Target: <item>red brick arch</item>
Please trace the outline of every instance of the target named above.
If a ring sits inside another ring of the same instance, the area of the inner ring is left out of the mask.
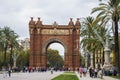
[[[67,53],[67,46],[65,42],[56,38],[51,38],[53,39],[47,39],[47,41],[41,46],[43,46],[42,51],[42,53],[46,53],[48,51],[46,51],[49,45],[52,43],[56,42],[61,44],[61,46],[62,44],[65,50],[65,53]]]
[[[79,50],[80,44],[79,46],[80,36],[80,23],[78,18],[76,22],[75,21],[75,25],[71,18],[68,25],[58,25],[55,21],[54,24],[50,25],[43,25],[41,20],[40,19],[39,17],[37,21],[32,20],[34,19],[32,17],[29,23],[30,40],[30,63],[29,65],[33,67],[42,67],[46,68],[46,62],[47,64],[46,55],[48,46],[52,43],[57,42],[64,46],[65,50],[64,57],[65,55],[64,63],[64,67],[74,69],[79,67],[80,65],[80,55]]]

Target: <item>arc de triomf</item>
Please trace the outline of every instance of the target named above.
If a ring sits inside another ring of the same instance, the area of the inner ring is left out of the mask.
[[[37,21],[32,20],[34,19],[33,18],[32,16],[31,19],[29,22],[30,41],[30,62],[29,66],[34,67],[41,67],[46,68],[47,62],[47,56],[46,58],[47,53],[47,49],[50,44],[55,42],[59,43],[63,45],[65,49],[64,58],[64,66],[65,68],[69,68],[74,69],[79,67],[80,65],[80,58],[79,54],[80,56],[79,50],[80,44],[79,46],[80,36],[80,24],[79,19],[78,17],[75,23],[74,23],[71,17],[70,20],[68,24],[69,25],[59,25],[55,22],[51,25],[46,25],[42,24],[42,22],[39,17]]]

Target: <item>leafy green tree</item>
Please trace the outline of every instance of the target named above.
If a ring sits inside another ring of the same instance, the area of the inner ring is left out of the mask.
[[[48,62],[50,65],[51,66],[58,68],[63,67],[64,63],[63,59],[59,54],[57,50],[55,50],[49,49],[47,52],[47,58]]]
[[[30,50],[29,49],[27,50],[22,50],[16,53],[20,54],[19,55],[17,61],[17,65],[18,67],[29,66],[29,54]]]
[[[116,58],[116,64],[119,70],[118,69],[120,75],[120,62],[119,64],[120,60],[119,46],[118,37],[118,24],[120,17],[120,0],[110,0],[106,3],[100,3],[98,7],[93,8],[92,13],[98,12],[97,18],[98,17],[102,17],[102,21],[107,23],[108,21],[112,20],[113,21],[113,25],[115,26],[112,26],[114,30],[113,33],[114,31],[114,35],[115,49],[115,58],[116,56],[115,60]]]
[[[85,59],[81,54],[80,56],[80,62],[81,66],[85,66]]]

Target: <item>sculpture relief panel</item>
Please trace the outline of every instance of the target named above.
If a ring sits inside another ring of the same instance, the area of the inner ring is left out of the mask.
[[[55,28],[53,30],[45,29],[42,30],[41,34],[52,34],[65,35],[69,35],[69,30],[59,30]]]

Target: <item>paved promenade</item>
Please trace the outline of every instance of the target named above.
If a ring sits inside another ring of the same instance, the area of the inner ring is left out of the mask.
[[[9,76],[8,78],[8,74],[7,73],[7,77],[3,78],[3,76],[4,75],[0,74],[0,80],[50,80],[55,77],[63,73],[64,72],[56,71],[58,72],[53,72],[53,74],[49,73],[51,72],[49,71],[45,72],[39,72],[25,73],[21,73],[23,72],[17,73],[12,73],[10,78]],[[88,76],[80,78],[79,75],[80,74],[76,72],[76,74],[79,78],[79,80],[117,80],[119,79],[115,79],[110,77],[104,76],[103,79],[97,78],[93,78],[89,77],[89,74],[86,75]]]
[[[77,77],[78,75],[79,80],[120,80],[118,79],[112,78],[107,76],[103,76],[103,79],[99,78],[91,78],[88,73],[86,77],[80,77],[78,72],[76,72]]]
[[[8,78],[8,74],[7,73],[7,77],[3,78],[3,76],[4,75],[0,74],[0,80],[50,80],[56,76],[57,76],[63,73],[64,72],[56,71],[58,72],[53,72],[53,74],[49,73],[51,72],[49,71],[45,72],[39,72],[25,73],[21,73],[23,72],[17,73],[12,73],[10,78],[9,76]]]

